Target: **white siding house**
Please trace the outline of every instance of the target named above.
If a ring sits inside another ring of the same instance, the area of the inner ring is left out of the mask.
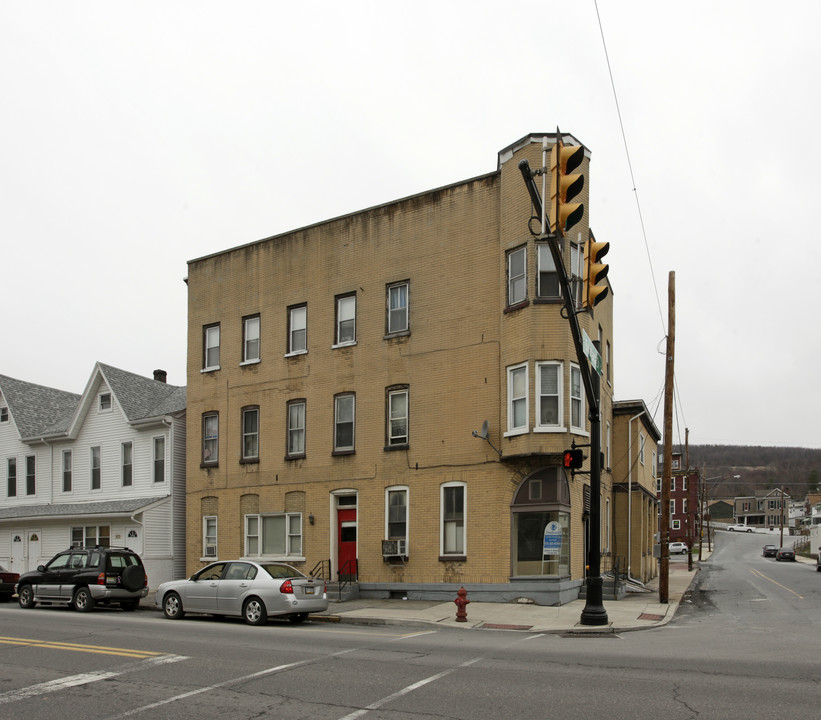
[[[156,371],[153,380],[97,362],[83,394],[76,395],[0,375],[0,563],[20,573],[36,567],[70,545],[97,544],[128,547],[142,555],[152,589],[165,580],[184,576],[186,388],[168,385],[163,371]]]

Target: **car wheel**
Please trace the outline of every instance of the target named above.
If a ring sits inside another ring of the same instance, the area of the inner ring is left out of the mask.
[[[729,533],[730,532],[732,532],[735,530],[732,528],[728,528]]]
[[[139,600],[130,600],[128,601],[124,601],[120,603],[120,607],[125,611],[133,611],[137,609],[139,605]]]
[[[33,598],[34,598],[33,590],[31,585],[24,585],[18,589],[18,602],[21,608],[29,609],[35,607],[36,604]]]
[[[124,588],[130,592],[134,592],[142,588],[145,582],[145,572],[139,565],[131,565],[126,568],[122,574],[122,583]]]
[[[298,613],[287,616],[290,623],[296,624],[300,624],[304,622],[308,617],[308,613]]]
[[[820,565],[818,566],[817,566],[816,570],[818,571],[816,572],[821,572],[821,565]]]
[[[750,529],[749,527],[746,531],[747,533],[751,533],[752,531],[751,527]]]
[[[89,612],[94,608],[95,602],[87,587],[80,587],[75,592],[72,601],[72,607],[79,612]]]
[[[263,602],[259,598],[253,597],[247,600],[243,607],[243,617],[246,623],[253,625],[264,625],[267,621],[267,611]]]
[[[176,592],[171,592],[163,599],[163,611],[166,618],[171,619],[182,619],[185,614],[180,596]]]

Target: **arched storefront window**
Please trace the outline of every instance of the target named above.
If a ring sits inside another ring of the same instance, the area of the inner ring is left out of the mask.
[[[519,576],[566,577],[570,575],[570,494],[567,478],[562,468],[556,466],[540,469],[523,480],[516,492],[511,506],[512,518],[512,575]],[[551,537],[545,542],[545,529]],[[561,539],[560,547],[557,537],[560,533]]]

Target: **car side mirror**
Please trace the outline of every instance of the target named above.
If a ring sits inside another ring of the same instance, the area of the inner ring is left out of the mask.
[[[38,565],[37,567],[37,571],[40,572],[44,572],[46,571],[46,567],[43,565]]]

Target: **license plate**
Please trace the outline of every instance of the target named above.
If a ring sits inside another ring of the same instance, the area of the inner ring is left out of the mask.
[[[106,584],[109,585],[114,585],[118,584],[118,576],[116,575],[110,575],[106,576]]]
[[[315,591],[315,588],[313,587],[305,587],[305,594],[308,595],[313,595]]]

